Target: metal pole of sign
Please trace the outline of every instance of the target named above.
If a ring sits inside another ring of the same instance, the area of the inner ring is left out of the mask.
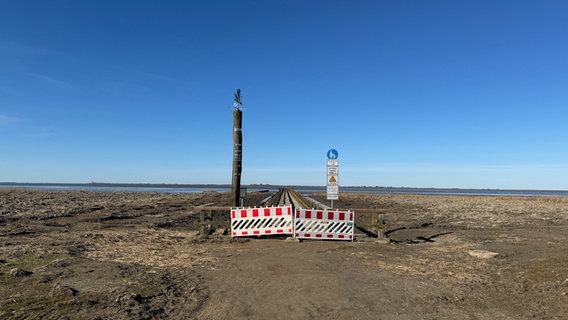
[[[331,200],[331,208],[333,208],[333,200]]]
[[[296,222],[297,212],[300,210],[296,208],[296,209],[292,211],[292,239],[296,239]]]
[[[355,222],[355,212],[348,211],[351,213],[349,214],[353,214],[353,219],[352,223],[353,223],[351,230],[351,242],[354,242],[355,238],[354,236]]]

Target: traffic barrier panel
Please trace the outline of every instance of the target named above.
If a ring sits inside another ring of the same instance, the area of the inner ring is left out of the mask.
[[[276,207],[244,208],[231,208],[231,231],[233,237],[244,236],[267,235],[272,235],[276,234],[281,235],[293,235],[293,216],[291,206],[280,206]]]
[[[341,211],[297,209],[295,219],[295,237],[302,239],[338,240],[344,240],[353,241],[354,227],[354,212],[350,211]]]

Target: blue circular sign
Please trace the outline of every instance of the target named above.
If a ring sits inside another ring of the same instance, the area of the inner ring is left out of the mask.
[[[329,149],[331,150],[328,150],[327,154],[327,158],[331,160],[335,160],[338,159],[338,151],[334,149]]]

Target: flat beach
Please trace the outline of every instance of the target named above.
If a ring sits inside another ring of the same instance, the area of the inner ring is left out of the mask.
[[[193,206],[204,205],[228,206],[230,194],[210,191],[196,194],[112,192],[0,190],[0,319],[533,319],[564,319],[568,313],[568,198],[341,194],[334,207],[349,209],[385,209],[389,242],[289,241],[271,238],[231,238],[218,232],[205,237],[199,234],[198,213],[193,211]],[[250,193],[244,205],[254,205],[266,197],[266,193]],[[325,194],[312,194],[313,199],[325,202]],[[365,221],[370,216],[356,215],[356,221]]]

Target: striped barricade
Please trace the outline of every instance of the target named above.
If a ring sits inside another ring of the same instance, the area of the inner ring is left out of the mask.
[[[271,235],[275,234],[284,235],[286,234],[293,235],[293,218],[291,206],[281,206],[277,207],[246,208],[231,208],[231,229],[233,237],[243,236],[266,235]]]
[[[303,209],[297,209],[295,219],[295,234],[296,238],[305,239],[317,239],[340,240],[346,240],[353,241],[354,227],[354,212],[350,211],[309,210]]]

